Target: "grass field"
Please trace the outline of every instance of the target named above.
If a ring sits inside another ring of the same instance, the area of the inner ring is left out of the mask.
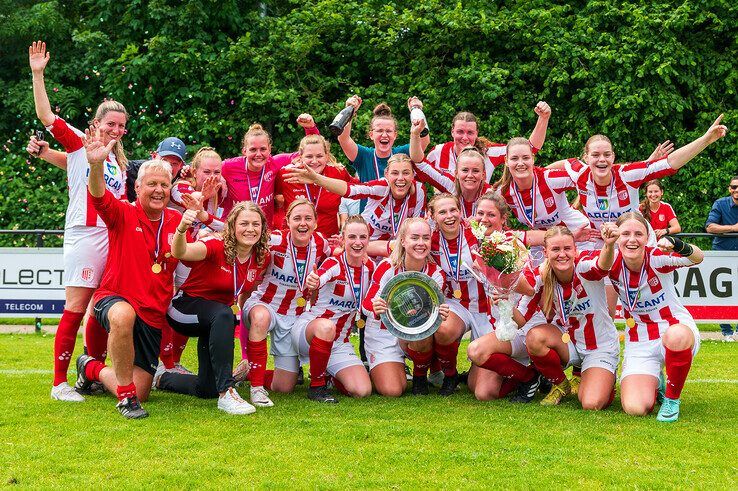
[[[573,398],[554,408],[513,405],[506,401],[476,402],[464,386],[453,398],[405,396],[395,401],[374,396],[356,401],[343,397],[338,405],[320,405],[306,400],[304,386],[291,395],[272,395],[277,407],[259,410],[254,416],[229,416],[215,410],[215,402],[155,391],[145,406],[152,415],[146,420],[128,421],[118,415],[111,396],[88,397],[83,404],[60,403],[49,398],[53,336],[1,335],[0,348],[0,486],[11,484],[36,488],[66,487],[183,488],[472,488],[685,488],[738,489],[738,376],[735,372],[738,343],[703,342],[682,397],[682,419],[676,424],[659,424],[654,417],[636,418],[623,415],[617,399],[612,408],[597,413],[581,411]],[[183,362],[194,368],[194,350],[187,348]]]

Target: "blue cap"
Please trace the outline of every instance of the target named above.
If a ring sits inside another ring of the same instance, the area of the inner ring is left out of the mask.
[[[169,155],[173,155],[179,157],[184,163],[186,156],[186,147],[184,143],[179,138],[173,137],[168,137],[161,142],[158,147],[156,153],[161,157]]]

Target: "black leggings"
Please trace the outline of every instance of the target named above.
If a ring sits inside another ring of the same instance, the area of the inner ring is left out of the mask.
[[[176,332],[191,337],[198,337],[198,375],[191,375],[167,372],[163,374],[159,381],[159,389],[192,395],[201,398],[215,398],[235,385],[232,373],[233,364],[235,317],[230,307],[221,303],[196,297],[190,297],[181,290],[174,298],[167,313],[167,319],[170,325]]]

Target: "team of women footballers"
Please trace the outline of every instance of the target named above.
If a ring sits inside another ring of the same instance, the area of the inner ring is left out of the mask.
[[[188,170],[173,184],[170,164],[156,159],[141,165],[136,182],[137,202],[125,203],[126,159],[122,142],[129,116],[120,102],[102,102],[88,131],[78,131],[52,112],[42,76],[50,57],[42,41],[28,48],[38,118],[64,147],[69,194],[64,246],[66,305],[55,343],[53,399],[76,401],[102,387],[119,396],[118,410],[128,418],[147,416],[140,403],[153,388],[218,399],[218,408],[232,414],[250,414],[258,407],[274,406],[268,391],[291,392],[305,364],[309,364],[309,399],[329,403],[339,402],[330,387],[352,397],[403,395],[407,387],[406,360],[412,361],[412,394],[429,394],[429,376],[443,375],[439,395],[453,395],[460,380],[456,362],[462,336],[472,333],[466,354],[473,364],[465,382],[479,401],[511,396],[511,402],[530,402],[544,386],[541,404],[552,405],[575,393],[584,409],[601,410],[613,402],[621,350],[612,314],[619,298],[626,326],[621,376],[621,404],[627,414],[646,415],[660,402],[659,421],[677,421],[681,391],[701,340],[694,322],[675,294],[671,271],[701,262],[703,252],[660,229],[655,231],[639,212],[639,187],[674,173],[728,130],[718,117],[703,136],[676,150],[667,142],[642,162],[616,164],[613,143],[603,134],[588,138],[582,157],[562,160],[545,167],[535,165],[535,155],[544,143],[551,110],[544,101],[535,106],[538,121],[529,138],[514,137],[505,146],[480,138],[475,115],[462,111],[451,121],[451,140],[425,152],[430,140],[423,119],[413,120],[408,144],[396,146],[397,123],[386,103],[375,107],[368,134],[373,146],[358,145],[352,138],[350,121],[337,138],[342,151],[358,172],[358,179],[339,164],[309,114],[297,118],[306,133],[294,153],[272,155],[270,135],[258,124],[246,131],[241,156],[223,161],[213,148],[200,149]],[[470,228],[471,220],[524,242],[534,252],[513,293],[518,334],[510,341],[500,341],[495,334],[498,295],[481,283],[472,265],[481,244]],[[425,339],[409,342],[395,338],[378,317],[388,308],[379,293],[389,279],[403,271],[422,271],[445,293],[439,331]],[[162,325],[183,337],[197,337],[198,373],[169,369],[159,362]],[[86,347],[96,346],[78,359],[76,391],[66,380],[77,331],[87,309]],[[349,217],[339,230],[338,209],[342,199],[360,200],[361,214]],[[121,279],[139,274],[136,285],[155,284],[160,293],[142,298]],[[237,380],[250,381],[250,404],[237,393]],[[361,332],[361,360],[348,337],[355,327]],[[234,375],[234,336],[239,336],[242,358]],[[527,230],[509,230],[508,219],[512,213]],[[567,202],[566,190],[578,191],[578,207]],[[358,110],[362,99],[352,95],[345,104]],[[412,96],[408,108],[422,108],[422,101]],[[428,204],[423,183],[436,190]],[[105,366],[107,342],[114,366]],[[501,177],[491,184],[495,167],[502,167]],[[266,370],[270,351],[275,369]],[[573,366],[571,379],[563,370]]]

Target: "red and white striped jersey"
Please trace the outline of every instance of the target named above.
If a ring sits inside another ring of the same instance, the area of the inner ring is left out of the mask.
[[[636,326],[627,329],[626,342],[635,342],[659,339],[669,326],[678,323],[692,325],[694,320],[676,295],[672,272],[678,268],[692,266],[692,261],[675,253],[665,253],[659,249],[646,246],[645,251],[645,259],[641,272],[632,272],[626,268],[621,253],[617,251],[613,266],[609,272],[609,276],[623,306],[623,314],[626,319],[633,317]]]
[[[301,319],[312,320],[316,318],[330,319],[336,326],[335,342],[348,342],[353,320],[360,308],[361,299],[367,294],[375,266],[373,262],[367,259],[361,267],[352,267],[344,262],[343,256],[339,257],[329,257],[322,263],[317,272],[320,278],[320,286],[317,293],[317,298],[310,311],[305,312],[301,315]]]
[[[422,182],[430,184],[437,190],[455,195],[456,194],[455,175],[447,171],[439,170],[425,162],[414,163],[417,178]],[[463,218],[473,218],[476,212],[476,199],[470,202],[466,201],[463,196],[459,196],[462,208],[461,210]],[[487,192],[491,187],[488,183],[484,182],[482,188],[476,198]]]
[[[512,210],[520,223],[528,226],[533,229],[545,230],[551,227],[563,224],[573,231],[588,225],[587,219],[578,211],[572,208],[568,202],[565,191],[574,188],[573,184],[566,171],[559,169],[545,169],[533,166],[534,184],[529,190],[519,190],[512,180],[507,188],[498,190]]]
[[[436,145],[427,155],[425,160],[437,169],[446,171],[453,175],[455,172],[457,158],[454,141]],[[499,166],[505,164],[506,148],[506,144],[500,143],[492,143],[487,149],[486,154],[488,159],[485,165],[485,170],[487,182],[491,180],[494,170]],[[539,149],[531,146],[533,153],[536,154]]]
[[[580,254],[575,261],[575,273],[570,283],[560,283],[554,279],[553,305],[554,312],[550,321],[562,329],[567,330],[573,342],[581,348],[591,350],[607,346],[618,345],[618,332],[609,313],[603,279],[609,274],[598,266],[599,251],[591,251]],[[532,297],[522,296],[518,308],[528,322],[539,309],[543,291],[543,281],[538,267],[534,270],[526,269],[524,273],[527,280],[534,288],[535,293]]]
[[[345,197],[353,199],[368,199],[365,209],[362,213],[362,217],[366,220],[370,228],[370,240],[390,240],[394,238],[401,223],[406,217],[420,217],[424,215],[425,205],[425,193],[421,184],[413,181],[414,191],[412,188],[404,200],[396,200],[392,197],[390,187],[386,179],[383,178],[365,183],[347,183],[348,188]]]
[[[276,231],[271,234],[270,241],[270,262],[266,270],[263,281],[250,298],[271,305],[279,315],[301,315],[306,307],[297,305],[297,298],[302,297],[309,298],[309,290],[303,290],[299,283],[307,278],[307,274],[324,261],[330,254],[330,248],[328,243],[320,233],[314,232],[308,246],[298,247],[291,242],[289,231]]]
[[[80,226],[105,227],[105,223],[98,215],[91,201],[90,195],[87,191],[89,173],[90,169],[82,139],[84,133],[70,125],[63,119],[57,116],[52,124],[46,128],[64,148],[67,155],[67,177],[69,202],[66,213],[65,228]],[[117,162],[115,155],[111,151],[104,164],[104,178],[106,187],[116,199],[126,199],[125,188],[126,177]]]
[[[376,322],[381,329],[387,329],[380,320],[379,316],[375,315],[373,310],[372,299],[378,295],[389,281],[398,274],[406,270],[402,267],[395,268],[391,263],[389,258],[384,258],[376,267],[373,274],[371,283],[367,294],[364,298],[362,305],[363,310],[367,316],[367,322]],[[446,291],[446,280],[444,272],[433,262],[429,260],[422,272],[428,275],[435,281],[442,292]]]
[[[462,232],[456,239],[446,240],[438,230],[434,231],[431,241],[431,258],[441,267],[447,279],[448,289],[447,296],[457,290],[461,291],[461,297],[458,299],[462,306],[472,312],[490,314],[490,306],[483,284],[479,283],[471,272],[473,261],[472,251],[478,251],[478,241],[470,229],[462,227]],[[461,249],[461,262],[459,265],[458,256],[459,245]]]
[[[223,231],[225,218],[223,214],[224,209],[223,204],[225,200],[225,190],[221,190],[217,195],[207,200],[203,203],[205,211],[209,214],[207,222],[196,222],[193,226],[196,232],[205,226],[215,231]],[[171,192],[171,197],[169,207],[177,210],[184,214],[185,208],[182,202],[182,194],[191,194],[196,191],[190,182],[186,180],[181,180],[173,185]]]
[[[603,222],[615,222],[623,213],[639,210],[639,188],[650,179],[661,178],[672,175],[677,171],[669,165],[667,157],[659,160],[650,162],[638,162],[612,166],[612,179],[609,186],[599,186],[594,181],[590,167],[579,159],[569,159],[565,164],[564,169],[574,183],[579,195],[581,204],[592,228],[599,230]]]

